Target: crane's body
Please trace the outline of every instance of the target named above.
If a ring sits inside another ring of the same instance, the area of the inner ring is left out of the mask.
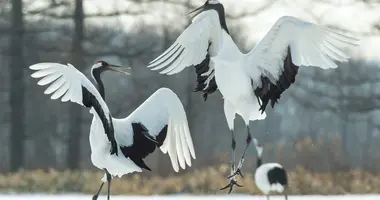
[[[283,193],[285,188],[288,184],[287,175],[282,165],[281,165],[277,163],[265,163],[258,167],[256,170],[254,178],[255,178],[256,185],[260,191],[262,191],[264,195],[269,195],[270,192],[276,192]]]
[[[290,16],[284,16],[279,18],[262,40],[249,52],[245,54],[241,53],[231,37],[226,23],[224,7],[218,0],[207,0],[205,4],[192,12],[197,12],[193,18],[191,23],[168,49],[148,64],[148,68],[155,70],[161,70],[160,74],[172,75],[178,73],[188,66],[195,66],[197,75],[197,85],[194,91],[202,91],[204,100],[218,88],[224,98],[224,111],[227,123],[232,134],[232,171],[230,177],[230,184],[223,188],[230,187],[229,193],[236,184],[236,175],[241,173],[240,169],[243,164],[246,151],[253,138],[249,130],[249,122],[255,120],[263,120],[266,116],[265,109],[269,102],[273,108],[283,92],[289,88],[294,82],[300,66],[313,66],[326,69],[339,67],[334,61],[344,62],[348,60],[347,50],[359,44],[357,39],[330,30],[324,27]],[[247,130],[247,136],[245,149],[237,167],[235,169],[235,149],[236,145],[234,133],[234,121],[236,113],[244,119]]]
[[[270,192],[284,193],[285,200],[287,200],[287,195],[286,190],[288,187],[288,177],[286,172],[284,168],[281,164],[277,163],[262,163],[262,158],[263,148],[256,139],[253,139],[256,148],[257,154],[257,167],[254,176],[255,182],[257,187],[263,194],[267,196],[267,200],[269,199]]]
[[[108,198],[109,200],[110,184],[112,177],[120,177],[126,174],[134,172],[141,172],[142,169],[151,170],[145,163],[143,159],[158,148],[164,153],[168,153],[174,170],[178,172],[180,167],[185,170],[186,165],[191,166],[191,157],[195,160],[195,154],[193,144],[188,125],[185,111],[181,102],[176,94],[168,88],[160,88],[127,117],[119,119],[113,118],[105,101],[105,95],[103,83],[101,82],[100,75],[103,71],[110,70],[115,70],[123,73],[127,73],[117,69],[115,65],[110,65],[103,61],[99,61],[92,67],[91,74],[97,84],[98,89],[80,72],[74,68],[71,64],[65,65],[57,63],[40,63],[30,66],[30,69],[37,71],[31,75],[34,78],[41,78],[37,85],[45,85],[50,84],[44,93],[47,94],[52,94],[51,98],[56,99],[61,98],[62,102],[72,101],[90,109],[90,112],[93,116],[89,137],[91,152],[91,160],[94,165],[105,172],[101,185],[97,193],[94,195],[93,200],[97,199],[101,189],[106,181],[108,181]]]
[[[100,169],[106,169],[112,176],[116,176],[120,177],[126,174],[134,172],[140,172],[143,170],[133,162],[129,157],[112,155],[109,153],[110,145],[108,141],[102,125],[100,117],[95,113],[93,113],[93,117],[90,129],[90,134],[89,136],[91,152],[91,160],[94,166]],[[113,118],[113,123],[115,131],[115,135],[116,141],[122,136],[118,136],[118,134],[122,133],[127,135],[124,140],[126,140],[125,145],[129,146],[129,145],[133,144],[133,131],[130,127],[123,124],[117,119]],[[122,154],[121,150],[118,148],[118,154]],[[90,112],[94,112],[92,109]],[[104,177],[102,181],[105,181]]]
[[[246,124],[248,124],[250,120],[255,120],[264,119],[267,115],[258,113],[257,111],[260,107],[251,85],[251,79],[243,67],[244,56],[233,41],[229,34],[222,30],[223,45],[216,56],[211,56],[210,58],[213,63],[215,72],[215,80],[219,90],[223,96],[224,100],[225,114],[230,129],[234,129],[234,125],[233,121],[235,117],[235,113],[239,114],[242,117]],[[259,116],[255,115],[259,114]]]

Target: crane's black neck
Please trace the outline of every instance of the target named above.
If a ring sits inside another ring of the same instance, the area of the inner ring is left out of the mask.
[[[257,168],[261,166],[262,164],[262,160],[261,156],[258,156],[257,159],[257,161],[256,165],[257,163]]]
[[[213,7],[213,9],[217,11],[219,17],[219,21],[222,28],[223,29],[229,34],[229,31],[226,23],[226,19],[225,12],[224,8],[222,4],[218,4],[214,5],[209,5]]]
[[[220,24],[222,29],[225,30],[229,35],[229,31],[226,23],[226,19],[224,7],[223,5],[219,3],[217,4],[208,4],[206,3],[203,8],[203,11],[195,15],[198,15],[203,12],[206,11],[211,10],[215,10],[217,12],[219,19]],[[191,17],[194,18],[195,16]]]
[[[104,85],[102,81],[100,76],[102,71],[101,68],[96,69],[92,70],[92,75],[97,85],[97,88],[100,94],[103,99],[104,100],[105,100],[105,96]]]

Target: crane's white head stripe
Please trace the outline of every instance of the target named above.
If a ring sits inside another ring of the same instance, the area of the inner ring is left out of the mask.
[[[102,66],[102,62],[99,62],[95,63],[92,67],[92,69],[94,69],[98,68]]]
[[[217,0],[209,0],[208,3],[211,4],[219,4],[221,3]]]
[[[93,74],[94,70],[99,68],[102,67],[103,63],[102,62],[98,62],[94,64],[91,69],[91,76],[93,79],[94,81],[95,79],[95,78]]]

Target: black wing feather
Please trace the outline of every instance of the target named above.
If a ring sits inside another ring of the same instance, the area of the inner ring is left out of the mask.
[[[148,129],[141,123],[133,123],[131,124],[133,131],[133,143],[132,145],[127,147],[125,146],[121,147],[121,150],[125,157],[129,157],[136,165],[147,170],[151,171],[151,169],[147,166],[143,160],[145,157],[154,152],[156,148],[162,146],[167,134],[167,125],[164,126],[164,127],[156,137],[155,139],[150,136],[149,133]]]
[[[194,66],[196,70],[197,78],[197,84],[194,90],[192,91],[196,92],[201,91],[203,92],[203,97],[204,101],[206,101],[209,95],[215,92],[218,88],[215,80],[215,76],[210,80],[208,88],[206,90],[206,84],[205,82],[209,77],[212,73],[210,73],[210,75],[206,76],[202,76],[202,74],[208,71],[210,67],[209,65],[210,63],[210,57],[209,53],[207,53],[206,58],[199,64]]]
[[[288,181],[286,171],[282,168],[278,167],[274,167],[274,168],[268,171],[268,179],[270,184],[272,184],[279,183],[284,186],[288,184]]]
[[[283,68],[284,68],[283,72],[275,83],[272,83],[269,78],[264,75],[261,75],[261,79],[262,87],[259,88],[259,87],[254,90],[256,97],[261,99],[261,103],[259,100],[260,108],[259,110],[261,110],[263,114],[264,110],[265,112],[266,107],[270,99],[272,108],[274,107],[275,103],[278,103],[277,100],[280,99],[282,93],[287,89],[295,82],[295,78],[298,72],[299,66],[293,64],[292,59],[290,48],[291,47],[288,47],[287,52],[287,54],[284,60]]]

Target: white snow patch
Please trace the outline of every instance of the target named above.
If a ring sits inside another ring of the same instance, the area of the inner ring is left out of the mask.
[[[111,198],[113,200],[174,200],[178,199],[185,200],[266,200],[266,196],[237,195],[220,195],[216,196],[212,195],[204,196],[180,195],[158,196],[120,196],[112,195]],[[70,195],[72,194],[59,195],[30,194],[30,195],[22,194],[24,195],[0,195],[0,200],[87,200],[92,199],[92,195]],[[380,195],[346,195],[328,196],[308,195],[303,196],[289,196],[288,200],[380,200]],[[277,195],[279,196],[271,196],[270,200],[283,200],[284,196]],[[104,195],[99,197],[99,200],[103,200],[107,198]]]

